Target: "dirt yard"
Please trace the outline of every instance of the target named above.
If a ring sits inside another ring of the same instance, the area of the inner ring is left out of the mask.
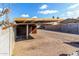
[[[78,50],[79,50],[79,35],[73,34],[63,33],[51,31],[44,30],[38,29],[38,33],[36,34],[31,34],[31,36],[35,39],[23,40],[22,40],[15,42],[15,47],[13,53],[13,55],[18,56],[58,56],[64,54],[70,54],[75,51]]]

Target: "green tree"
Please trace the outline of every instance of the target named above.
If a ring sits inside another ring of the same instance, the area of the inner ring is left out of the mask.
[[[59,19],[59,17],[56,18]]]
[[[52,16],[53,19],[56,17]]]

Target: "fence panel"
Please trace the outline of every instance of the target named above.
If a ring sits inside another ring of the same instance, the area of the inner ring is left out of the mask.
[[[72,33],[77,34],[79,34],[79,23],[70,23],[68,24],[64,24],[61,26],[60,27],[62,32]]]

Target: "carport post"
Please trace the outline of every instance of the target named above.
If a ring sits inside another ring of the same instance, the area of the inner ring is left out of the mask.
[[[28,24],[26,24],[26,39],[28,39],[29,35],[28,28]]]

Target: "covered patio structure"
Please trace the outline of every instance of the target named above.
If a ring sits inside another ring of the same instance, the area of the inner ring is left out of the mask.
[[[30,33],[35,34],[37,33],[37,25],[39,25],[43,24],[41,25],[46,24],[50,24],[52,22],[59,22],[63,20],[64,19],[60,19],[46,18],[15,18],[14,20],[16,23],[16,37],[26,37],[24,38],[29,39],[29,35]]]

